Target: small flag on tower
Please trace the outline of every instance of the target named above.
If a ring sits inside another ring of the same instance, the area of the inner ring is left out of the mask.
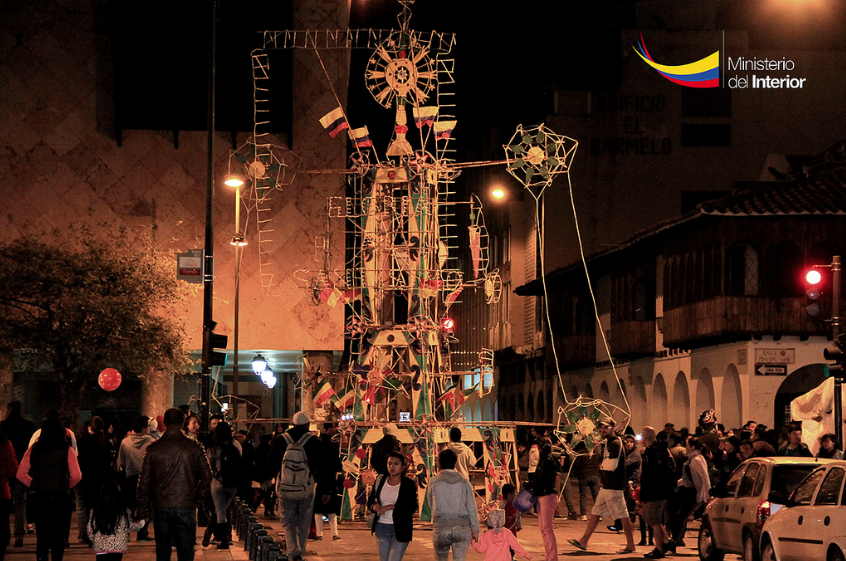
[[[367,127],[363,127],[351,130],[349,134],[355,146],[362,148],[363,147],[372,147],[373,145],[371,138],[369,137],[369,133]]]
[[[332,138],[335,138],[342,130],[350,128],[347,121],[342,108],[338,107],[321,118],[320,121],[321,125],[325,128]]]
[[[434,122],[435,139],[449,139],[454,128],[455,128],[457,121],[455,120],[445,120],[441,121]]]
[[[430,106],[426,107],[413,107],[413,116],[416,127],[421,128],[424,126],[432,126],[438,113],[439,107],[437,106]]]
[[[325,379],[321,378],[316,384],[314,393],[313,394],[313,400],[315,405],[319,407],[333,396],[336,394],[330,383]]]

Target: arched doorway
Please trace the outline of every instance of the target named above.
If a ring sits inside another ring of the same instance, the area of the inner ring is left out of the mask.
[[[535,418],[536,422],[546,422],[545,411],[545,402],[543,392],[539,391],[537,395]]]
[[[720,404],[722,409],[718,412],[718,419],[727,429],[739,427],[743,426],[742,411],[742,394],[739,375],[735,364],[730,364],[726,369],[723,377],[723,381]]]
[[[716,409],[715,404],[715,395],[712,376],[710,372],[707,368],[703,368],[700,373],[696,391],[696,406],[695,413],[699,414],[710,409]],[[720,419],[720,412],[717,412],[718,419]]]
[[[790,402],[797,397],[815,388],[826,380],[824,364],[812,364],[801,367],[787,376],[777,390],[774,401],[774,428],[778,429],[785,424],[790,421]]]
[[[532,422],[536,420],[536,412],[533,393],[529,393],[528,400],[526,406],[526,413],[524,417],[524,421]]]
[[[690,399],[688,382],[684,372],[679,371],[676,377],[673,392],[672,402],[673,404],[671,421],[680,426],[689,426],[690,420]]]
[[[517,398],[515,420],[525,421],[524,399],[522,395],[518,395]]]
[[[600,386],[598,398],[603,401],[610,402],[610,393],[608,383],[605,381],[603,381]]]

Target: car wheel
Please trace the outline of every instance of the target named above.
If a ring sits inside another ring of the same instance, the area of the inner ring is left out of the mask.
[[[771,542],[767,541],[764,545],[761,552],[761,561],[778,561],[772,544]]]
[[[760,561],[760,557],[758,547],[758,545],[749,532],[745,532],[743,540],[743,557],[744,561]]]
[[[846,561],[846,556],[845,558],[843,552],[838,549],[836,549],[828,556],[827,561]]]
[[[699,556],[702,561],[722,561],[724,557],[724,553],[716,547],[712,530],[707,519],[703,519],[700,528],[698,539],[698,548]]]

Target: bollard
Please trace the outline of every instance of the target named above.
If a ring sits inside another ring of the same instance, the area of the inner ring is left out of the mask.
[[[248,546],[251,534],[255,525],[259,524],[255,516],[249,516],[248,521],[244,535],[243,542],[244,540],[244,550],[248,552]]]
[[[240,540],[245,542],[249,533],[251,528],[251,524],[257,523],[257,518],[253,515],[245,516],[241,524],[241,531],[239,537]]]
[[[273,541],[272,537],[268,536],[266,529],[261,531],[265,533],[262,536],[260,531],[259,536],[258,534],[254,549],[255,553],[251,558],[254,561],[261,561],[264,555],[264,551]]]
[[[256,532],[264,528],[261,523],[254,523],[250,528],[246,538],[244,549],[249,554],[251,551],[255,540]]]
[[[267,530],[262,528],[254,532],[254,536],[252,538],[251,545],[249,551],[249,557],[250,561],[255,561],[257,554],[259,545],[262,539],[267,536]]]
[[[272,543],[268,548],[266,559],[265,561],[288,561],[287,555],[283,554],[280,544],[276,543]]]
[[[251,514],[249,509],[245,504],[240,504],[235,510],[235,514],[233,520],[233,526],[238,534],[240,540],[241,524],[243,519]]]

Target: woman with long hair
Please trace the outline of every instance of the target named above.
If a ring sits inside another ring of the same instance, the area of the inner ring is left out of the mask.
[[[70,490],[80,482],[82,476],[76,456],[65,438],[66,433],[57,417],[50,417],[44,420],[39,438],[24,454],[17,472],[17,479],[30,489],[28,501],[37,531],[36,554],[36,561],[46,561],[50,552],[53,561],[63,561],[64,541],[68,534],[70,520],[67,514],[71,504]]]
[[[139,530],[145,524],[144,519],[133,523],[131,511],[125,505],[123,498],[123,493],[119,485],[114,482],[106,482],[101,488],[98,502],[92,510],[87,525],[87,536],[92,541],[97,561],[120,561],[126,551],[130,532]]]
[[[405,476],[406,468],[406,457],[398,451],[394,450],[387,453],[387,476],[380,475],[375,483],[367,505],[368,512],[375,513],[370,530],[376,537],[381,561],[400,561],[412,539],[413,528],[412,519],[418,505],[418,494],[416,482]]]
[[[539,525],[544,546],[545,556],[545,561],[554,561],[558,560],[557,542],[554,530],[554,517],[558,504],[558,495],[555,489],[556,480],[559,470],[559,462],[553,457],[550,443],[545,442],[541,445],[537,469],[531,483],[532,495],[537,498]]]
[[[4,432],[0,428],[0,561],[4,560],[6,547],[8,546],[10,539],[10,514],[12,503],[11,487],[10,483],[14,481],[18,467],[18,463],[12,443],[6,436]]]
[[[240,453],[233,443],[233,437],[231,427],[228,423],[222,421],[217,424],[212,433],[211,442],[207,453],[213,476],[210,492],[214,505],[216,517],[214,521],[209,520],[209,527],[218,542],[217,549],[228,549],[231,542],[231,526],[227,518],[229,505],[236,495],[240,469]],[[211,543],[208,528],[202,542],[203,546],[207,546]]]

